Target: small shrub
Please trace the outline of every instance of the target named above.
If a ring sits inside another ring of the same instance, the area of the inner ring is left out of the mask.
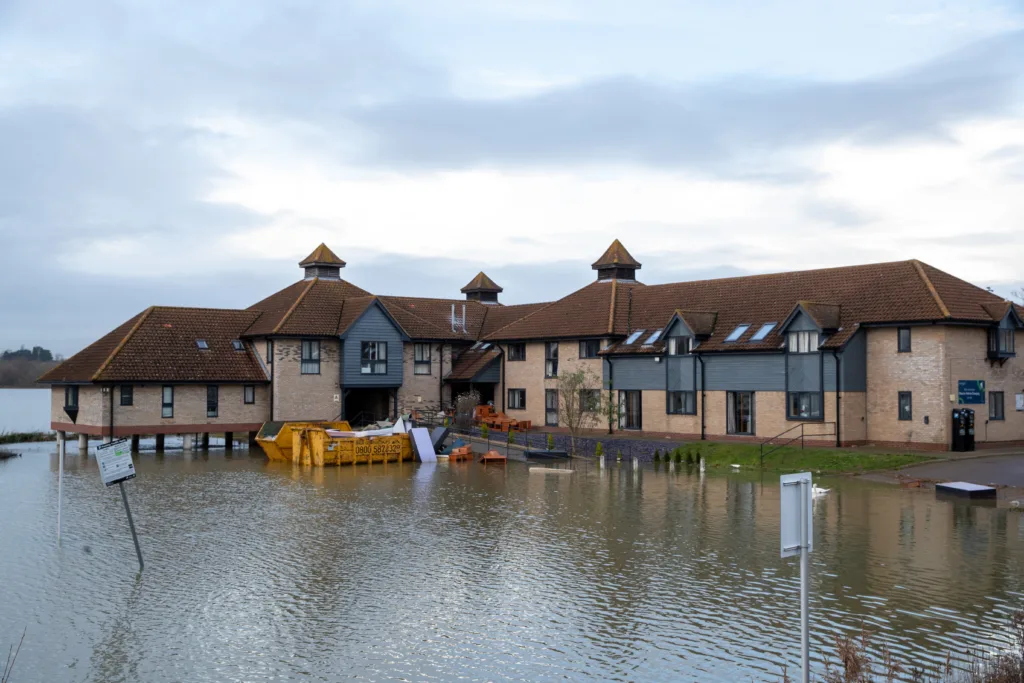
[[[489,438],[489,429],[488,425],[484,424],[482,424],[480,428],[481,433],[481,437],[485,439]]]
[[[554,438],[553,434],[549,433],[547,436],[547,450],[554,450],[554,444],[555,446]]]
[[[617,454],[616,459],[617,461],[621,461],[622,459],[622,453],[620,448],[618,451],[617,449]]]
[[[655,449],[653,457],[653,462],[658,463],[660,463],[661,459],[660,452],[658,449]],[[667,459],[667,454],[666,457]]]
[[[604,450],[602,442],[597,442],[595,450],[595,456],[598,458],[604,458]]]
[[[681,452],[677,452],[674,457],[677,464],[681,464],[683,461],[683,455]]]
[[[508,439],[507,443],[510,444],[516,444],[515,433],[514,431],[510,429],[508,433]]]

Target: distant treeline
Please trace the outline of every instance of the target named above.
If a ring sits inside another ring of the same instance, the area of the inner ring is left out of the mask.
[[[50,350],[37,346],[30,350],[23,347],[18,350],[6,350],[0,354],[0,387],[33,387],[38,377],[53,367],[62,359],[60,355],[54,355]]]

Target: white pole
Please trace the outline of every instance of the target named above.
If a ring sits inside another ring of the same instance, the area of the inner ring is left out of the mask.
[[[811,495],[809,479],[803,479],[801,483],[801,514],[800,587],[801,611],[801,670],[803,683],[810,683],[809,650],[809,546],[808,529],[809,523],[807,502]]]
[[[61,544],[62,521],[61,517],[62,507],[62,499],[64,464],[64,459],[66,438],[66,434],[64,438],[58,438],[58,455],[59,463],[58,486],[58,499],[57,522],[57,535],[58,545]]]

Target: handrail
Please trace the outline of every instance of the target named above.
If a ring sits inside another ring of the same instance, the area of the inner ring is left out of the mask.
[[[760,447],[760,465],[762,469],[765,456],[775,452],[791,444],[799,439],[801,450],[805,445],[805,436],[815,437],[822,436],[835,436],[836,432],[836,423],[832,421],[828,422],[818,422],[808,423],[802,422],[790,428],[775,436],[761,442]],[[820,425],[824,426],[831,425],[831,431],[818,433],[806,434],[806,428],[809,424],[813,426]],[[774,444],[771,443],[785,435],[799,429],[800,433],[794,436],[782,443]],[[765,445],[773,445],[775,446],[766,452]]]

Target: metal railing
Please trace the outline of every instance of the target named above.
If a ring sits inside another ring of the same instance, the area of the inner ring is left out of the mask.
[[[773,453],[799,440],[801,450],[805,445],[806,437],[835,437],[836,422],[803,423],[802,422],[779,434],[760,443],[760,464],[762,468],[765,456]],[[809,426],[820,427],[828,427],[832,431],[807,434],[805,428]],[[779,439],[789,434],[798,431],[799,433],[793,435],[784,441],[776,443]]]

